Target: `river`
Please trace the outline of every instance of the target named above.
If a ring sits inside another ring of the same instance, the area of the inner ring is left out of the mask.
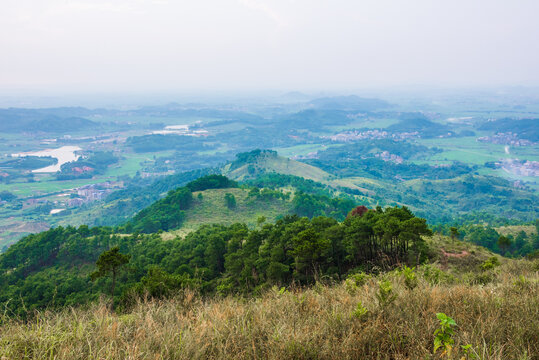
[[[32,172],[37,173],[54,173],[60,171],[62,165],[69,162],[75,161],[79,159],[80,155],[74,153],[83,149],[77,146],[64,146],[59,148],[43,150],[35,152],[28,152],[16,154],[12,154],[13,157],[35,156],[40,157],[52,157],[57,159],[59,161],[55,164],[42,168],[33,170]]]

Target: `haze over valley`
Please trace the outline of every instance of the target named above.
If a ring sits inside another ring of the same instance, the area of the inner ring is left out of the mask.
[[[0,359],[454,359],[539,360],[539,64],[537,0],[433,1],[204,0],[196,2],[160,0],[4,0],[0,6],[0,312]]]

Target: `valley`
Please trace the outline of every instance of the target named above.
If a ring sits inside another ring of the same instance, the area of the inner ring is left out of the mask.
[[[479,99],[467,109],[449,106],[437,107],[419,102],[413,110],[404,106],[378,100],[350,96],[321,98],[292,104],[249,104],[240,111],[208,104],[192,107],[173,104],[129,110],[69,108],[33,110],[7,109],[0,113],[3,122],[0,164],[0,192],[16,196],[8,201],[0,199],[0,250],[23,236],[32,225],[96,224],[103,210],[112,207],[117,200],[107,200],[112,192],[133,187],[148,187],[161,178],[191,171],[210,169],[240,181],[266,173],[294,175],[321,183],[338,193],[371,206],[406,205],[435,223],[445,223],[470,213],[467,209],[473,205],[475,210],[518,221],[532,221],[537,215],[537,169],[539,157],[536,120],[521,120],[524,125],[511,127],[502,119],[497,129],[487,105]],[[471,190],[453,190],[444,183],[461,184],[465,178],[481,179],[486,184],[484,190],[474,189],[472,203],[461,198]],[[238,162],[236,155],[255,149],[271,149],[283,158],[269,156],[251,159],[232,169],[232,165]],[[499,115],[532,118],[539,110],[528,104],[527,112],[509,111]],[[35,155],[27,158],[41,160],[24,168],[12,161],[22,161],[18,154]],[[40,118],[52,114],[59,120],[52,126],[40,127]],[[68,150],[56,161],[49,149],[54,148]],[[52,155],[53,165],[48,165],[37,156]],[[28,115],[37,120],[27,124],[19,119]],[[96,190],[90,196],[80,196],[87,188]],[[505,139],[496,134],[498,130],[511,135]],[[128,216],[134,215],[142,207],[135,207]],[[435,217],[430,210],[433,206],[437,209]],[[52,209],[66,209],[52,214]],[[493,193],[489,186],[500,190]],[[458,96],[450,100],[457,103]]]

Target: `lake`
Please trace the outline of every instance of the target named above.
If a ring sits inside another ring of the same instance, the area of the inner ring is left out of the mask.
[[[79,159],[80,155],[74,153],[83,149],[77,146],[64,146],[56,149],[51,149],[43,150],[35,152],[29,152],[14,154],[11,155],[14,157],[37,156],[38,157],[52,157],[57,159],[58,161],[56,164],[42,168],[31,171],[37,173],[54,173],[60,171],[62,165],[69,162],[75,161]]]

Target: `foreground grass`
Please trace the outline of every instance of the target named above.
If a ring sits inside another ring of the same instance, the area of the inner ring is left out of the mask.
[[[486,285],[472,285],[460,280],[438,283],[430,277],[422,276],[424,269],[418,269],[418,286],[409,290],[402,275],[396,272],[367,279],[364,284],[349,281],[331,286],[317,285],[310,289],[287,290],[271,289],[261,296],[249,299],[232,297],[204,299],[187,290],[172,299],[161,301],[141,301],[127,314],[112,314],[102,302],[85,309],[66,309],[60,312],[39,312],[28,322],[0,316],[0,359],[196,359],[209,358],[230,359],[433,359],[441,357],[442,350],[433,355],[433,334],[439,325],[435,313],[443,312],[456,320],[453,351],[443,358],[516,359],[539,359],[539,276],[536,265],[527,261],[517,261],[504,264],[493,273],[493,281]],[[391,282],[395,300],[381,305],[379,283],[383,278]],[[359,302],[368,311],[364,314],[357,313]],[[472,345],[467,354],[460,347],[468,344]]]

